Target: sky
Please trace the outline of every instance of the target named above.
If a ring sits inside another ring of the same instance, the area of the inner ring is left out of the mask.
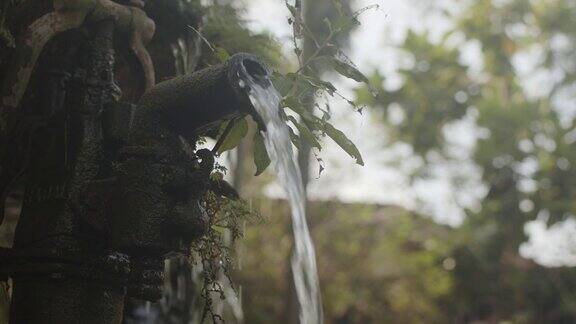
[[[473,113],[469,113],[462,122],[451,124],[444,131],[451,135],[455,155],[462,158],[449,162],[438,160],[431,179],[410,183],[407,174],[422,163],[412,152],[408,145],[388,145],[385,128],[376,121],[381,117],[373,110],[364,110],[362,115],[355,113],[344,102],[332,101],[333,123],[340,129],[357,145],[364,158],[365,166],[359,166],[333,142],[327,141],[320,155],[324,161],[326,169],[318,179],[317,163],[312,163],[311,180],[308,189],[309,199],[326,200],[335,199],[346,202],[362,202],[384,204],[396,204],[429,216],[439,223],[458,226],[464,218],[462,207],[477,209],[487,190],[481,181],[481,171],[467,159],[474,147],[474,143],[478,130],[475,126]],[[408,30],[428,31],[432,39],[439,38],[450,26],[450,21],[426,7],[423,0],[359,0],[354,2],[356,9],[375,4],[379,5],[379,9],[366,11],[360,18],[362,25],[352,34],[349,56],[361,71],[379,71],[386,76],[386,86],[395,87],[402,83],[395,70],[407,62],[407,56],[394,48],[402,42]],[[576,252],[572,250],[576,244],[572,238],[576,232],[576,221],[566,222],[547,229],[545,215],[527,225],[525,229],[530,238],[521,248],[521,254],[547,266],[576,265]],[[291,30],[287,22],[289,15],[283,0],[245,0],[247,5],[246,17],[254,31],[269,31],[286,46],[285,52],[290,56]],[[472,71],[481,69],[480,50],[471,43],[463,47],[462,61],[471,66]],[[351,97],[355,82],[350,80],[337,79],[333,81],[344,95]],[[462,174],[468,180],[463,190],[453,190],[451,179]],[[267,187],[267,194],[278,197],[283,195],[282,190],[276,183]],[[458,10],[457,2],[450,0],[439,0],[450,10]],[[523,57],[519,60],[529,61],[529,57]]]

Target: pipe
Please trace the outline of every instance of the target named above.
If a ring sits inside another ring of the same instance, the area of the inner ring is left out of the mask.
[[[193,138],[225,119],[240,115],[251,114],[259,120],[248,97],[246,80],[248,76],[268,85],[270,72],[257,57],[249,54],[236,54],[224,63],[197,72],[160,83],[145,94],[134,111],[126,146],[121,151],[117,166],[117,200],[112,207],[112,246],[131,257],[137,270],[134,274],[129,292],[141,298],[154,301],[161,296],[160,266],[167,255],[174,252],[188,254],[191,241],[198,238],[206,232],[209,219],[201,201],[209,185],[209,181],[214,162],[212,153],[208,150],[198,150],[190,160],[183,147],[182,137]]]
[[[238,53],[222,64],[158,84],[145,94],[127,122],[114,127],[129,128],[127,138],[119,142],[122,147],[114,156],[112,176],[97,183],[100,144],[98,127],[92,127],[92,115],[72,114],[90,120],[73,120],[71,133],[77,146],[72,171],[60,169],[48,174],[39,163],[29,170],[34,189],[27,192],[15,246],[12,250],[0,249],[0,278],[8,276],[14,278],[14,300],[11,310],[11,323],[120,323],[125,295],[155,301],[161,297],[163,278],[163,260],[173,253],[189,253],[190,242],[205,233],[209,222],[208,215],[201,202],[210,184],[209,177],[214,164],[213,156],[209,150],[200,150],[190,155],[183,147],[182,137],[191,139],[227,118],[249,114],[259,121],[247,93],[248,76],[268,86],[270,72],[254,55]],[[75,109],[101,110],[98,99],[91,108],[86,100],[68,102]],[[105,51],[112,47],[108,36],[113,30],[106,28],[103,32],[100,50]],[[97,92],[79,91],[92,94],[97,98],[108,98],[108,87],[98,87]],[[98,216],[105,226],[100,229],[89,222]],[[111,61],[102,62],[106,71],[111,70]],[[82,193],[69,195],[76,192],[76,187],[85,189]],[[123,134],[112,126],[111,133]],[[102,183],[100,190],[89,187]],[[65,186],[53,186],[65,180]]]
[[[260,118],[253,108],[247,93],[246,84],[249,75],[254,79],[266,86],[270,84],[270,70],[253,54],[240,53],[234,55],[227,61],[219,65],[212,66],[189,75],[177,77],[160,83],[144,94],[140,101],[140,105],[134,119],[133,129],[131,133],[131,141],[138,141],[149,136],[157,136],[153,129],[159,127],[167,127],[178,134],[187,137],[192,137],[205,132],[223,120],[232,118],[241,115],[250,114],[259,124],[263,124]]]

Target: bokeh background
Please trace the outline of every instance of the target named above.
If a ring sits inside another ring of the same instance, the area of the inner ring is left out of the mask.
[[[298,157],[307,183],[309,227],[315,244],[325,321],[335,323],[576,323],[576,108],[576,0],[303,0],[305,10],[304,21],[320,40],[326,32],[324,20],[333,17],[336,4],[352,13],[370,7],[357,18],[361,24],[337,41],[352,63],[370,79],[370,86],[318,69],[318,76],[335,84],[345,98],[356,101],[362,109],[353,109],[339,96],[315,99],[320,107],[330,109],[331,121],[358,146],[366,165],[360,166],[327,137],[321,151],[304,147]],[[238,148],[223,155],[220,162],[228,168],[227,178],[263,218],[244,224],[245,237],[236,243],[234,278],[239,298],[232,297],[218,306],[230,323],[292,323],[297,315],[297,302],[291,278],[290,258],[293,246],[289,208],[271,171],[254,178],[251,140],[245,140]],[[291,14],[283,0],[201,1],[210,8],[202,34],[208,41],[232,52],[247,51],[258,53],[277,70],[291,71],[297,64],[292,42],[292,26],[287,22]],[[9,243],[16,218],[12,217],[2,226],[2,240]],[[18,205],[11,201],[12,215],[17,215]]]
[[[348,96],[367,106],[361,113],[353,113],[343,100],[330,98],[333,120],[359,147],[366,164],[359,167],[330,140],[319,154],[323,160],[323,173],[312,156],[308,172],[309,222],[316,247],[325,315],[328,323],[504,323],[576,323],[576,222],[576,132],[574,121],[576,114],[576,0],[502,0],[452,1],[387,0],[346,2],[353,11],[375,4],[379,7],[365,12],[359,18],[361,24],[341,44],[358,69],[368,76],[379,95],[372,97],[367,86],[325,73]],[[282,200],[263,200],[258,205],[265,219],[261,224],[248,226],[246,238],[240,245],[242,268],[239,272],[246,322],[287,322],[291,307],[290,265],[291,236],[288,210]],[[285,56],[290,57],[290,26],[284,22],[290,13],[280,0],[247,2],[246,20],[253,31],[270,33],[280,42]],[[247,177],[242,190],[246,196],[283,197],[277,184]],[[317,24],[330,15],[332,0],[307,1],[307,23]]]

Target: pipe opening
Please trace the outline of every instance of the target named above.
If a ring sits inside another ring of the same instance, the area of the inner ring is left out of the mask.
[[[265,88],[271,85],[269,78],[270,77],[270,73],[266,67],[261,63],[257,61],[247,58],[242,61],[242,65],[243,65],[248,77],[252,78],[254,81]]]

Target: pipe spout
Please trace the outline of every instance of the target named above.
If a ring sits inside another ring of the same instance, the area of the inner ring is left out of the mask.
[[[131,139],[146,137],[141,131],[150,131],[155,127],[165,127],[178,134],[187,137],[201,134],[212,128],[223,120],[247,114],[251,114],[255,121],[262,125],[261,120],[255,111],[248,96],[248,77],[266,87],[271,86],[270,77],[270,70],[254,55],[242,53],[234,55],[227,61],[221,64],[204,69],[189,75],[178,77],[159,83],[142,96],[135,121]],[[148,120],[142,120],[140,116]]]
[[[162,261],[166,256],[175,253],[188,253],[191,242],[205,234],[208,229],[210,218],[201,202],[209,186],[210,174],[214,165],[212,153],[206,149],[197,151],[192,154],[183,149],[182,137],[192,139],[226,119],[251,113],[255,120],[260,120],[250,101],[248,86],[255,82],[263,87],[271,86],[269,69],[256,57],[249,54],[236,54],[224,63],[204,69],[193,74],[176,78],[160,83],[147,92],[133,111],[127,138],[120,151],[116,165],[118,191],[112,209],[112,246],[129,255],[134,265],[128,294],[153,301],[160,297]]]

